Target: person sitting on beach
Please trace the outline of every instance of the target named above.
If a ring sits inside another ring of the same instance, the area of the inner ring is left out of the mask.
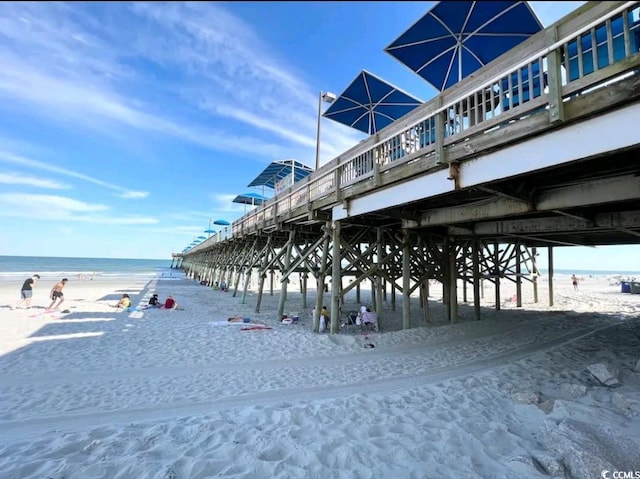
[[[114,306],[115,308],[128,309],[131,305],[131,300],[128,294],[124,293],[118,303]]]
[[[48,310],[54,309],[54,304],[57,310],[64,301],[64,296],[62,290],[68,281],[68,279],[64,278],[59,282],[55,284],[50,293],[50,295],[52,302],[48,308]],[[58,302],[56,306],[56,301]]]
[[[161,306],[159,301],[158,294],[156,293],[154,293],[150,299],[148,305],[154,307],[159,307]]]
[[[169,295],[165,301],[164,306],[165,309],[178,309],[178,305],[174,298],[170,295]]]
[[[362,324],[373,324],[375,332],[379,331],[378,323],[377,318],[377,313],[373,311],[369,308],[361,305],[360,315]]]

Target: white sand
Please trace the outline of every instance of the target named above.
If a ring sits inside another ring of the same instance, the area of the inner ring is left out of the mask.
[[[504,283],[502,312],[492,310],[493,288],[485,287],[482,322],[473,321],[472,303],[460,306],[461,323],[446,325],[438,287],[432,289],[432,324],[423,324],[417,298],[412,299],[413,330],[401,331],[401,296],[393,313],[389,301],[381,315],[381,333],[313,334],[309,317],[316,295],[311,291],[305,311],[296,284],[291,285],[286,311],[301,312],[301,325],[282,325],[275,319],[279,293],[264,296],[261,313],[255,314],[256,291],[241,305],[241,294],[221,293],[187,280],[142,282],[72,281],[65,287],[67,315],[42,314],[53,281],[38,283],[32,311],[0,309],[0,478],[30,478],[155,478],[170,479],[223,477],[262,478],[339,478],[546,477],[540,464],[577,478],[576,453],[548,446],[541,429],[567,418],[608,427],[634,451],[640,450],[640,373],[631,370],[640,356],[640,295],[623,294],[605,278],[586,278],[574,292],[567,277],[556,278],[556,306],[548,308],[547,281],[540,282],[540,303],[533,304],[530,284],[524,284],[526,310],[514,308],[514,285]],[[111,307],[124,291],[133,295],[134,305],[145,304],[152,291],[176,297],[184,311],[150,310],[119,314]],[[600,362],[619,368],[620,387],[604,387],[586,371],[587,366]],[[273,329],[243,332],[243,325],[215,326],[209,324],[236,315],[263,320]],[[596,478],[605,463],[625,471],[637,464],[638,458],[611,458],[606,451],[590,468]],[[0,306],[16,303],[18,284],[0,283]],[[538,392],[542,404],[521,404],[516,394]],[[587,386],[586,395],[568,392],[568,383]],[[351,292],[344,311],[358,309]],[[543,411],[549,400],[555,400],[552,411]]]

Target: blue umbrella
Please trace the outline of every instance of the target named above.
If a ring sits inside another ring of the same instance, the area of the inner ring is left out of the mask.
[[[218,219],[213,222],[214,225],[218,225],[227,226],[231,223],[225,220]]]
[[[422,104],[420,100],[404,92],[369,72],[363,70],[331,105],[324,113],[323,116],[371,135],[392,123]]]
[[[389,53],[439,90],[445,90],[544,28],[526,1],[440,1],[436,5],[384,50]]]
[[[256,193],[250,192],[251,193],[246,193],[236,196],[232,202],[237,203],[248,205],[260,205],[264,202],[268,200],[268,198],[262,195]]]
[[[217,231],[212,229],[208,229],[203,232],[210,234],[215,234],[216,232]]]
[[[202,240],[207,239],[207,237],[203,236],[199,236],[195,239]]]
[[[275,189],[278,182],[289,175],[294,176],[294,182],[299,181],[313,172],[313,169],[293,159],[289,159],[285,160],[279,160],[271,162],[247,187],[262,186],[266,186],[270,188]]]

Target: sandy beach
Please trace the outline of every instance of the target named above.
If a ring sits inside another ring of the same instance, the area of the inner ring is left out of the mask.
[[[47,313],[48,293],[56,280],[47,278],[36,285],[32,310],[9,310],[18,299],[19,284],[0,282],[0,475],[3,479],[46,478],[194,479],[199,478],[411,478],[480,477],[485,478],[601,477],[602,471],[640,471],[640,295],[624,294],[610,277],[584,277],[577,292],[566,277],[555,278],[556,304],[549,309],[546,280],[540,282],[539,303],[533,304],[531,285],[524,285],[524,308],[515,308],[513,284],[504,283],[502,311],[493,310],[493,288],[486,286],[481,321],[473,321],[473,303],[460,305],[460,323],[445,324],[440,288],[431,288],[431,323],[423,323],[418,298],[412,298],[413,329],[401,330],[401,301],[393,312],[389,301],[380,313],[382,331],[333,335],[312,333],[310,317],[316,294],[311,290],[304,310],[297,284],[291,284],[285,311],[300,313],[300,324],[284,325],[276,317],[280,290],[264,296],[260,313],[255,313],[256,291],[252,288],[244,305],[239,294],[219,292],[177,276],[171,279],[71,281],[64,289],[68,313]],[[111,306],[126,292],[132,296],[134,306],[146,305],[151,294],[173,295],[183,309],[118,312]],[[246,324],[219,324],[235,314],[265,323],[271,329],[245,330]],[[598,363],[611,370],[608,378],[590,373]],[[353,292],[346,299],[344,311],[358,309]]]

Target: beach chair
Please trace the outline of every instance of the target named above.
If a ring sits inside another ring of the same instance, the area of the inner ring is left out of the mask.
[[[341,326],[345,333],[349,333],[353,331],[357,331],[360,330],[360,325],[357,324],[358,312],[354,311],[349,311],[347,315],[345,322],[343,322]]]

